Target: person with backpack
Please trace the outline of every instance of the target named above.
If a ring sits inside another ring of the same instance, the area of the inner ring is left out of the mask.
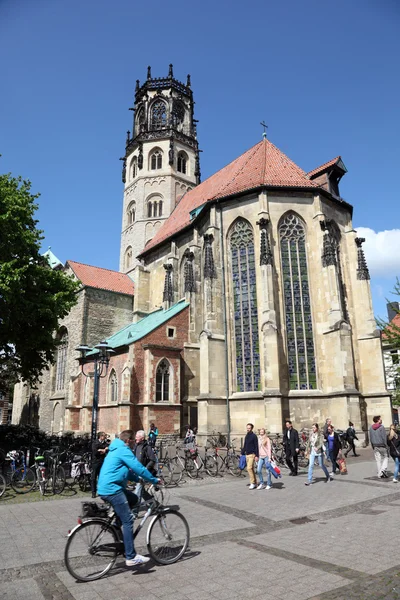
[[[353,456],[357,457],[360,455],[356,453],[356,452],[354,440],[358,440],[354,426],[354,425],[350,420],[349,422],[349,426],[346,432],[346,437],[349,444],[349,446],[348,450],[344,454],[346,458],[351,449],[353,452]]]
[[[388,441],[389,449],[390,454],[394,461],[395,465],[393,480],[396,483],[400,480],[398,479],[400,467],[400,436],[397,432],[395,424],[391,424],[387,440]]]
[[[152,424],[151,422],[148,437],[148,444],[153,448],[155,448],[157,440],[158,434],[158,429],[153,422]]]

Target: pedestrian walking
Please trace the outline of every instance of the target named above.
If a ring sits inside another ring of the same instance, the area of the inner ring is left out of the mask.
[[[334,426],[330,423],[327,430],[327,442],[326,451],[328,455],[332,465],[332,472],[329,474],[332,478],[336,473],[337,469],[340,473],[340,468],[337,462],[337,457],[341,448],[339,436],[334,430]]]
[[[369,433],[370,442],[373,449],[377,467],[378,478],[387,478],[388,454],[387,435],[384,426],[383,427],[381,416],[373,416],[373,423],[370,428]]]
[[[294,429],[290,420],[287,420],[285,424],[286,430],[283,435],[283,443],[286,457],[286,461],[290,471],[289,476],[298,476],[298,464],[299,442],[299,438],[298,431]]]
[[[308,486],[312,484],[313,471],[315,459],[317,459],[320,466],[323,470],[325,474],[326,478],[326,482],[332,481],[323,459],[324,437],[323,433],[319,431],[319,427],[316,423],[312,425],[312,432],[307,443],[306,454],[309,458],[308,480],[304,485]]]
[[[399,480],[398,479],[400,467],[400,436],[397,431],[395,424],[391,424],[387,440],[388,441],[389,449],[390,454],[394,461],[395,465],[393,480],[396,484]]]
[[[324,425],[323,430],[324,441],[326,448],[327,446],[327,442],[328,428],[331,423],[332,423],[331,418],[327,418]],[[329,456],[327,456],[328,461],[329,460]]]
[[[101,468],[103,464],[106,453],[108,449],[108,444],[106,440],[107,436],[105,432],[98,432],[97,439],[93,441],[91,449],[92,453],[91,472],[91,486],[92,498],[96,498],[97,492],[97,481]]]
[[[259,481],[258,490],[265,489],[269,490],[272,486],[271,473],[269,469],[269,464],[271,460],[271,443],[270,439],[267,434],[265,428],[261,428],[259,431],[258,442],[259,455],[257,463],[257,473]],[[267,475],[267,484],[265,485],[262,472],[263,467],[265,467]]]
[[[137,460],[153,475],[157,476],[157,458],[153,449],[145,438],[145,434],[144,430],[138,430],[135,435],[135,443],[132,448],[132,451]],[[140,498],[142,494],[142,485],[140,482],[136,484],[135,490],[135,494]],[[144,493],[143,496],[144,500],[148,500],[150,496]]]
[[[255,461],[259,456],[259,452],[258,439],[256,435],[253,431],[255,425],[248,423],[246,427],[247,432],[245,437],[243,446],[241,454],[246,456],[246,465],[249,476],[250,482],[249,490],[253,490],[257,487],[257,483],[255,471]]]
[[[354,425],[350,420],[349,422],[349,426],[346,432],[347,436],[347,440],[349,444],[349,449],[345,452],[345,456],[346,458],[349,453],[351,449],[353,452],[353,456],[357,457],[360,455],[356,453],[355,444],[354,440],[358,440],[354,426]]]
[[[151,422],[148,437],[148,444],[153,448],[155,448],[157,440],[158,434],[158,429],[153,422],[152,424]]]

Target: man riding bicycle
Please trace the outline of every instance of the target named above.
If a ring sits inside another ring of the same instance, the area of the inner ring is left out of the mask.
[[[122,523],[126,562],[126,566],[137,566],[147,563],[150,559],[136,553],[134,546],[133,533],[133,523],[134,519],[131,509],[138,505],[139,499],[135,494],[126,489],[128,478],[137,482],[140,477],[153,484],[157,484],[160,480],[153,476],[134,456],[131,449],[135,441],[134,431],[125,429],[111,444],[101,469],[97,487],[97,493],[103,500],[111,504]]]

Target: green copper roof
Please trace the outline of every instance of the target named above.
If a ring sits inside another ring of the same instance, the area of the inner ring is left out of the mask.
[[[62,266],[63,263],[59,260],[51,250],[50,246],[47,251],[43,254],[43,257],[47,257],[46,258],[51,268],[53,269],[59,266]]]
[[[190,305],[185,300],[181,300],[167,310],[159,309],[151,313],[135,323],[130,324],[113,335],[106,340],[111,347],[115,349],[124,346],[131,344],[144,337],[152,331],[163,324]]]

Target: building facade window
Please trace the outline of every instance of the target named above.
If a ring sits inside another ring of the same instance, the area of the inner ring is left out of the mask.
[[[150,197],[152,198],[147,201],[147,217],[150,218],[156,218],[162,216],[163,210],[163,202],[162,197],[158,196],[152,196]]]
[[[297,215],[289,213],[283,219],[279,227],[285,312],[287,355],[289,374],[289,381],[290,389],[317,389],[312,317],[309,290],[305,227]]]
[[[125,253],[125,269],[129,269],[131,267],[132,263],[132,247],[129,246],[126,250]]]
[[[134,223],[135,221],[136,210],[136,206],[135,202],[131,202],[128,207],[127,212],[127,217],[128,225],[130,225]]]
[[[57,349],[56,375],[55,384],[55,391],[63,391],[65,388],[65,384],[66,368],[68,349],[68,334],[66,330],[65,330],[59,334],[59,343]]]
[[[131,162],[130,174],[130,178],[133,179],[136,177],[137,173],[137,157],[134,157]]]
[[[166,126],[167,122],[167,118],[166,105],[162,100],[158,100],[152,105],[151,110],[151,121],[152,129],[160,129]]]
[[[260,390],[261,383],[260,370],[259,342],[258,319],[254,241],[253,230],[247,221],[240,219],[235,224],[230,236],[231,270],[234,310],[234,326],[235,342],[234,355],[236,359],[236,391],[241,392]]]
[[[156,375],[156,402],[165,402],[169,401],[169,389],[170,367],[169,362],[164,358],[159,364],[157,368]]]
[[[118,383],[117,376],[114,370],[112,370],[112,371],[109,378],[109,391],[108,396],[110,404],[111,403],[116,403],[118,400]]]
[[[157,149],[152,152],[150,156],[150,169],[153,170],[158,170],[162,168],[162,151]]]
[[[178,171],[184,174],[187,174],[188,158],[186,154],[187,153],[181,152],[178,154],[177,163],[177,171]]]

